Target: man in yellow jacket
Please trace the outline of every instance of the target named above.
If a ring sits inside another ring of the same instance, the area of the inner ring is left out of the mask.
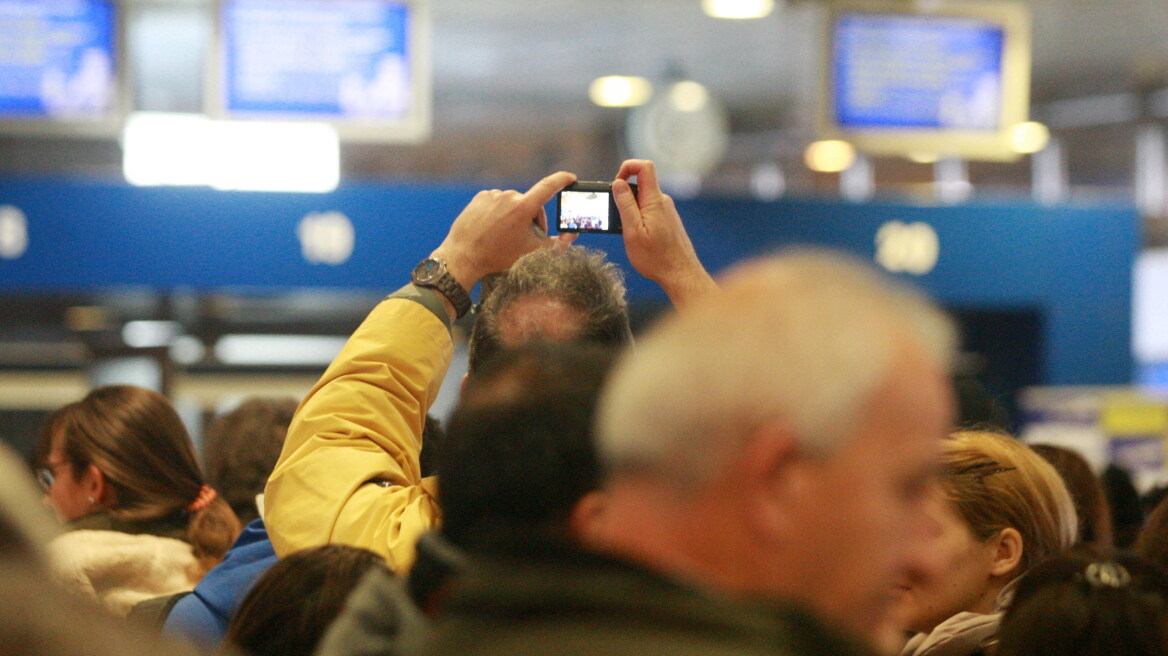
[[[283,451],[266,487],[266,523],[277,555],[332,542],[366,547],[384,555],[391,569],[402,572],[413,562],[415,541],[440,520],[436,479],[422,479],[418,460],[425,417],[450,364],[453,348],[449,327],[471,307],[467,291],[486,275],[508,269],[520,256],[540,248],[566,246],[576,235],[548,237],[544,205],[576,177],[563,171],[544,178],[525,193],[494,190],[480,192],[455,220],[446,239],[414,271],[412,283],[390,295],[371,312],[300,406],[289,430]],[[642,274],[660,285],[677,305],[715,285],[699,262],[670,198],[660,191],[652,162],[633,160],[623,163],[613,190],[624,223],[624,240],[631,264]],[[639,193],[635,198],[625,180],[638,175]]]

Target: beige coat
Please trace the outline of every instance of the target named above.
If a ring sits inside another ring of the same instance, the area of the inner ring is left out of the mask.
[[[99,603],[118,616],[126,616],[135,604],[146,599],[192,589],[202,574],[202,570],[189,544],[176,539],[145,534],[134,534],[104,530],[77,530],[60,535],[48,544],[49,568],[54,578],[67,589]]]

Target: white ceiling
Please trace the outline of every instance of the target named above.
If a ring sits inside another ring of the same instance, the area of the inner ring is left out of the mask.
[[[704,15],[697,0],[433,0],[435,92],[444,103],[462,104],[489,101],[499,104],[541,102],[587,107],[586,85],[597,76],[616,73],[658,77],[673,62],[691,77],[705,84],[733,109],[764,111],[789,102],[807,102],[815,93],[825,3],[789,0],[765,19],[746,21],[717,20]],[[1033,19],[1035,91],[1039,99],[1066,96],[1130,84],[1139,71],[1163,74],[1168,68],[1168,3],[1163,0],[1030,0]]]
[[[594,107],[586,98],[589,81],[604,74],[630,74],[659,79],[671,65],[706,85],[727,107],[737,134],[732,140],[727,168],[756,164],[732,160],[796,157],[801,144],[811,137],[825,4],[818,0],[779,0],[779,8],[764,20],[722,21],[703,15],[699,0],[430,0],[433,40],[434,133],[430,143],[414,147],[352,147],[345,167],[365,176],[527,177],[551,165],[604,166],[611,169],[624,153],[620,131],[625,111]],[[1168,0],[1030,0],[1034,30],[1034,103],[1110,91],[1130,90],[1148,79],[1156,87],[1168,86]],[[140,101],[152,109],[197,110],[202,51],[210,32],[211,3],[204,0],[124,0],[134,11]],[[0,161],[6,148],[31,167],[90,166],[116,171],[116,148],[111,143],[78,145],[80,154],[62,158],[60,141],[43,147],[16,139],[0,139]],[[9,156],[6,168],[18,167]]]

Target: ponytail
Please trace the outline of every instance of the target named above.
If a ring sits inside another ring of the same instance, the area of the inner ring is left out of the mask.
[[[195,501],[188,508],[189,516],[186,540],[192,547],[192,552],[206,571],[218,564],[239,535],[242,529],[239,520],[229,505],[208,486],[204,485]]]

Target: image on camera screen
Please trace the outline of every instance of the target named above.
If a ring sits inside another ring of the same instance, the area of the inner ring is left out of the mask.
[[[610,194],[597,191],[564,191],[561,196],[560,203],[559,230],[586,230],[605,231],[609,230],[609,220]]]

